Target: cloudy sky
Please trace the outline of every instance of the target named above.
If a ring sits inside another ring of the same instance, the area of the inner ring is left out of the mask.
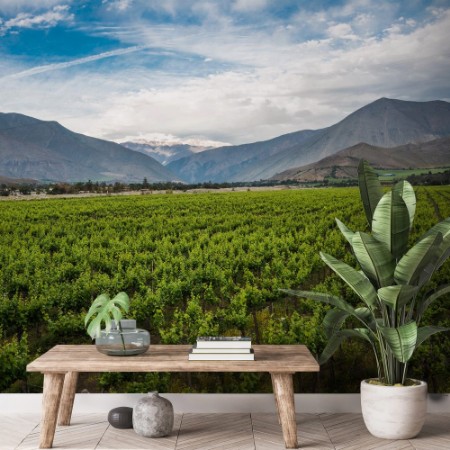
[[[438,99],[450,101],[450,0],[406,0],[402,1],[368,0],[319,1],[299,0],[0,0],[0,111],[21,113],[45,120],[56,120],[72,130],[93,136],[116,140],[127,137],[172,135],[183,139],[198,138],[231,143],[252,142],[303,129],[330,126],[361,106],[382,97],[422,101]]]

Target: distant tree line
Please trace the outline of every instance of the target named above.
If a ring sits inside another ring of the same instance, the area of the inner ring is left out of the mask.
[[[23,195],[29,195],[33,192],[40,193],[45,193],[50,195],[67,194],[98,193],[104,194],[131,191],[147,190],[156,191],[188,191],[194,189],[213,189],[247,187],[256,187],[284,185],[303,185],[318,186],[318,182],[310,183],[300,183],[294,180],[282,181],[261,180],[252,182],[216,183],[211,181],[200,183],[195,183],[189,184],[178,182],[162,182],[150,183],[145,177],[142,183],[128,183],[116,182],[112,183],[95,181],[89,180],[85,182],[79,182],[71,183],[65,182],[41,184],[0,184],[0,195],[7,196],[19,193]],[[329,183],[322,183],[323,186]]]
[[[187,191],[195,189],[216,189],[246,187],[272,187],[281,185],[307,187],[348,187],[357,185],[357,180],[352,178],[339,178],[327,177],[322,181],[311,181],[285,180],[281,181],[269,180],[263,180],[248,182],[226,182],[218,183],[210,181],[200,183],[162,182],[150,183],[145,177],[141,183],[103,182],[89,180],[85,182],[70,183],[66,182],[39,184],[0,184],[0,196],[8,196],[16,194],[27,195],[45,193],[50,195],[94,193],[104,194],[143,190],[160,191]],[[411,175],[406,179],[415,185],[450,185],[450,170],[440,173],[431,173],[416,175]]]
[[[450,185],[450,170],[446,170],[445,172],[439,173],[434,173],[434,174],[430,172],[426,174],[416,175],[412,175],[408,177],[408,181],[415,185]]]

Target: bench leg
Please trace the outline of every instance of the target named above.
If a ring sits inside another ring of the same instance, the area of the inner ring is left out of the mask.
[[[53,443],[58,413],[64,380],[64,373],[44,373],[44,379],[42,411],[41,427],[39,448],[44,449],[51,448]]]
[[[298,448],[296,419],[295,414],[295,408],[293,382],[293,378],[292,373],[271,373],[274,395],[275,395],[278,414],[282,429],[285,447],[289,449]]]
[[[281,426],[281,420],[279,410],[278,403],[278,399],[275,393],[275,391],[273,388],[275,402],[277,414],[278,420],[279,425]],[[273,375],[274,374],[271,374],[272,382],[272,386],[274,386]]]
[[[68,426],[70,423],[72,413],[76,390],[78,378],[78,372],[67,372],[64,379],[64,384],[63,388],[58,421],[58,425]]]

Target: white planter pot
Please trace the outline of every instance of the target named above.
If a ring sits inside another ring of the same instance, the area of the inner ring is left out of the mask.
[[[409,439],[415,437],[421,430],[425,420],[427,405],[427,384],[422,381],[418,381],[419,385],[402,387],[375,385],[363,380],[361,383],[361,403],[363,418],[366,426],[370,433],[376,437],[388,439]]]

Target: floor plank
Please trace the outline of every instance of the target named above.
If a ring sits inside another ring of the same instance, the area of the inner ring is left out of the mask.
[[[150,438],[137,435],[133,429],[119,429],[109,426],[95,450],[137,450],[141,449],[164,450],[175,450],[182,418],[182,414],[176,414],[175,416],[173,430],[169,436],[161,438]]]
[[[183,415],[181,427],[176,446],[177,450],[222,450],[231,449],[254,450],[255,448],[250,414],[188,414]]]
[[[109,425],[105,414],[87,414],[85,415],[74,415],[70,426],[57,426],[53,444],[53,448],[60,449],[94,450],[97,446]],[[37,426],[22,442],[15,450],[37,450],[39,442],[40,426]]]
[[[2,414],[0,417],[0,450],[10,450],[15,448],[22,443],[23,440],[39,425],[40,419],[40,414],[18,414],[10,415]]]
[[[415,450],[409,441],[398,441],[378,438],[371,435],[366,428],[361,414],[354,414],[344,413],[342,414],[321,414],[320,417],[333,445],[336,450],[370,450],[374,449],[391,450]]]
[[[187,413],[176,415],[173,432],[167,437],[155,439],[138,436],[132,429],[122,430],[111,427],[107,421],[106,414],[94,414],[74,415],[71,427],[57,427],[54,443],[55,449],[119,450],[284,450],[284,443],[277,415],[273,414],[199,414]],[[360,414],[296,414],[299,446],[303,450],[450,450],[450,413],[448,414],[429,414],[422,431],[417,438],[409,440],[386,440],[373,437],[366,429]],[[36,415],[17,414],[7,415],[3,413],[0,417],[0,450],[36,450],[38,446],[40,428],[39,423],[40,417]]]

